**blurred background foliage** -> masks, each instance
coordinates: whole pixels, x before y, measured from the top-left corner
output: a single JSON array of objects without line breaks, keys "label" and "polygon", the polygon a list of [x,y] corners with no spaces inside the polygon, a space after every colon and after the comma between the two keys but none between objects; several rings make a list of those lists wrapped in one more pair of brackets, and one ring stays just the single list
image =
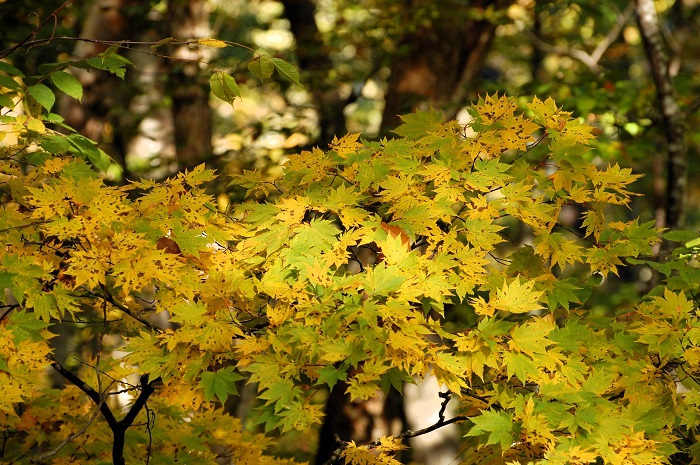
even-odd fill
[{"label": "blurred background foliage", "polygon": [[[281,0],[102,0],[66,2],[62,0],[0,0],[0,47],[4,50],[28,38],[27,44],[3,59],[30,74],[39,72],[42,64],[95,55],[108,47],[106,41],[127,40],[134,42],[122,54],[134,63],[123,80],[95,71],[78,74],[85,90],[81,104],[66,98],[57,105],[68,124],[96,141],[119,165],[105,174],[114,184],[142,177],[160,179],[203,162],[221,172],[221,184],[212,186],[222,209],[243,200],[243,192],[227,186],[228,177],[254,168],[269,177],[279,172],[287,157],[317,145],[325,149],[335,136],[357,131],[369,139],[388,136],[402,115],[416,108],[441,110],[446,118],[468,119],[462,108],[488,93],[508,94],[526,101],[536,94],[542,100],[549,97],[596,128],[596,150],[585,155],[600,165],[618,163],[646,176],[634,186],[641,195],[627,214],[662,225],[666,194],[667,142],[655,85],[635,12],[635,1],[559,0]],[[700,0],[659,0],[655,2],[678,104],[683,112],[689,167],[687,229],[696,229],[700,223],[698,169],[700,110],[700,38],[694,30],[700,22]],[[624,306],[650,287],[654,274],[643,268],[627,268],[619,279],[611,279],[591,301],[595,312]],[[250,49],[288,60],[298,67],[304,88],[282,80],[257,81],[245,68],[252,56]],[[217,68],[231,73],[241,86],[242,96],[231,105],[209,96],[208,78]],[[154,50],[149,45],[169,37],[184,39],[211,37],[244,45],[218,49],[166,44]],[[467,309],[455,309],[451,316],[461,326],[474,315]],[[297,437],[284,446],[299,453]],[[563,223],[578,224],[575,210]],[[312,456],[315,446],[308,442],[305,458]]]},{"label": "blurred background foliage", "polygon": [[[369,138],[388,135],[398,116],[416,107],[441,109],[446,117],[465,117],[462,108],[486,93],[503,93],[527,99],[533,95],[555,98],[556,102],[597,127],[599,139],[596,154],[603,162],[620,162],[648,175],[637,187],[654,198],[655,156],[663,151],[664,140],[654,86],[631,2],[502,0],[497,2],[460,0],[423,1],[419,0],[164,0],[160,1],[96,0],[66,4],[32,39],[54,38],[12,54],[12,63],[30,72],[42,64],[99,52],[107,47],[58,37],[154,42],[169,37],[183,38],[212,37],[235,42],[298,64],[305,88],[278,81],[259,82],[244,69],[252,53],[241,46],[205,51],[158,47],[156,56],[125,49],[124,54],[135,63],[125,81],[111,76],[81,78],[86,85],[82,118],[71,115],[68,103],[61,108],[69,123],[100,142],[108,153],[126,168],[124,176],[160,178],[203,161],[229,174],[252,168],[275,172],[288,155],[316,145],[325,148],[334,136],[357,131]],[[697,127],[700,105],[700,40],[691,27],[700,21],[700,3],[695,0],[655,2],[661,21],[679,101],[685,113],[687,128]],[[4,48],[28,36],[40,22],[66,2],[56,0],[28,1],[0,0],[3,26],[0,35]],[[207,81],[212,69],[226,69],[242,83],[243,97],[232,106],[202,94],[179,96],[178,85],[196,87]],[[202,147],[188,163],[176,152],[189,142],[175,140],[177,119],[205,120],[211,131],[201,130],[193,144]],[[686,132],[691,159],[696,154],[700,136],[695,130]],[[191,65],[176,58],[200,60],[193,70],[181,71]],[[189,105],[174,114],[173,110],[184,98]],[[194,108],[197,99],[207,102],[207,109]],[[691,211],[691,224],[698,221],[697,213]],[[149,46],[131,47],[149,53]]]}]

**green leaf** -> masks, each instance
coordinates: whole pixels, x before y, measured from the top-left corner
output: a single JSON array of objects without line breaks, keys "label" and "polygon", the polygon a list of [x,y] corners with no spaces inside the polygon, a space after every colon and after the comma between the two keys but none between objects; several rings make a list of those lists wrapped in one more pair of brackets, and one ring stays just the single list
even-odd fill
[{"label": "green leaf", "polygon": [[236,385],[236,381],[244,378],[241,375],[235,372],[233,367],[226,367],[214,372],[206,372],[202,373],[199,385],[204,391],[205,399],[209,402],[215,395],[222,404],[225,403],[229,395],[237,395],[238,393]]},{"label": "green leaf", "polygon": [[402,390],[405,383],[415,384],[416,380],[406,372],[395,367],[393,367],[381,376],[381,387],[384,392],[387,393],[390,387],[394,387],[400,394]]},{"label": "green leaf", "polygon": [[28,312],[23,310],[20,311],[16,310],[10,314],[9,321],[10,325],[9,326],[13,334],[15,343],[18,343],[25,340],[29,340],[33,342],[39,342],[47,340],[41,333],[49,326],[49,323],[37,319],[34,314]]},{"label": "green leaf", "polygon": [[198,301],[192,301],[188,302],[182,302],[170,308],[171,316],[170,321],[183,324],[196,325],[201,321],[203,316],[207,311],[206,304]]},{"label": "green leaf", "polygon": [[44,292],[30,295],[27,299],[26,306],[32,308],[38,318],[48,323],[51,318],[55,318],[59,316],[57,300],[52,294]]},{"label": "green leaf", "polygon": [[44,150],[50,153],[55,155],[65,153],[69,151],[71,147],[71,145],[67,140],[65,136],[61,135],[46,135],[40,140],[39,144]]},{"label": "green leaf", "polygon": [[[0,94],[0,107],[11,108],[15,107],[14,103],[10,97],[6,94]],[[0,77],[2,76],[1,74]]]},{"label": "green leaf", "polygon": [[300,86],[302,86],[299,80],[299,73],[297,69],[292,65],[284,60],[279,58],[271,58],[271,60],[278,72],[286,79]]},{"label": "green leaf", "polygon": [[21,77],[24,77],[24,75],[19,69],[8,63],[0,61],[0,71],[13,75]]},{"label": "green leaf", "polygon": [[213,94],[218,98],[228,103],[232,104],[236,97],[240,97],[240,90],[234,78],[228,74],[222,71],[217,71],[210,77],[210,86]]},{"label": "green leaf", "polygon": [[577,295],[576,291],[580,291],[582,289],[570,283],[574,280],[570,279],[559,279],[555,281],[553,289],[547,293],[548,303],[548,308],[552,311],[561,306],[568,311],[570,310],[570,303],[581,303]]},{"label": "green leaf", "polygon": [[17,92],[21,91],[22,87],[20,84],[9,76],[4,75],[0,74],[0,86],[10,89]]},{"label": "green leaf", "polygon": [[291,403],[299,394],[299,389],[294,386],[291,380],[287,379],[281,379],[281,380],[270,385],[267,390],[260,394],[260,398],[266,400],[266,405],[273,403],[275,403],[275,412],[277,413]]},{"label": "green leaf", "polygon": [[88,66],[97,69],[106,71],[123,79],[126,71],[126,65],[131,65],[132,63],[127,59],[115,53],[113,47],[96,57],[90,58],[84,61]]},{"label": "green leaf", "polygon": [[50,111],[55,102],[55,95],[50,88],[43,84],[37,84],[28,88],[28,93],[43,107],[48,111]]},{"label": "green leaf", "polygon": [[201,230],[192,230],[185,228],[179,221],[174,221],[172,228],[173,239],[177,244],[183,254],[198,256],[200,252],[206,249],[211,240],[204,235]]},{"label": "green leaf", "polygon": [[489,410],[483,411],[481,415],[471,418],[474,426],[467,434],[467,436],[478,436],[488,434],[487,445],[492,444],[499,444],[504,451],[509,449],[513,442],[513,423],[511,415],[507,412],[503,411],[496,412],[496,411]]},{"label": "green leaf", "polygon": [[66,137],[70,144],[76,149],[78,154],[89,160],[95,167],[105,172],[109,167],[111,161],[109,157],[105,152],[98,148],[95,142],[79,134],[74,134]]},{"label": "green leaf", "polygon": [[399,127],[393,130],[394,133],[411,140],[417,140],[427,135],[432,130],[441,124],[442,120],[442,114],[434,110],[429,111],[419,111],[415,113],[400,116],[400,119],[404,122]]},{"label": "green leaf", "polygon": [[514,375],[524,383],[528,381],[529,375],[537,375],[537,364],[528,356],[522,353],[505,352],[503,358],[507,368],[507,374],[509,378]]},{"label": "green leaf", "polygon": [[686,243],[698,238],[699,235],[697,231],[683,230],[674,230],[663,234],[663,238],[667,240]]},{"label": "green leaf", "polygon": [[79,80],[70,74],[64,71],[56,71],[51,74],[51,78],[56,87],[68,95],[79,101],[82,99],[83,91],[83,87]]},{"label": "green leaf", "polygon": [[272,60],[268,55],[263,54],[258,57],[256,57],[248,63],[247,67],[251,72],[252,74],[262,81],[263,80],[270,77],[275,70],[275,66]]},{"label": "green leaf", "polygon": [[341,370],[336,368],[332,365],[328,365],[318,371],[319,377],[319,382],[323,383],[328,385],[329,389],[332,389],[339,380],[347,380],[347,374],[345,370]]},{"label": "green leaf", "polygon": [[401,274],[395,266],[388,267],[383,263],[381,263],[373,268],[367,270],[367,283],[365,291],[371,295],[386,295],[398,290],[406,279],[406,277]]}]

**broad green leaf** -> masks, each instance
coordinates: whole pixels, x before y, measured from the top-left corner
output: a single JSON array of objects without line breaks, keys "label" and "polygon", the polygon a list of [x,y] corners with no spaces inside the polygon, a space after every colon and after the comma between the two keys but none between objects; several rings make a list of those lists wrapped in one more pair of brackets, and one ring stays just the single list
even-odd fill
[{"label": "broad green leaf", "polygon": [[43,84],[38,84],[28,87],[28,93],[43,107],[49,112],[53,106],[55,102],[55,96],[53,92],[50,88]]},{"label": "broad green leaf", "polygon": [[269,78],[273,73],[275,69],[275,66],[272,60],[269,56],[265,54],[261,54],[250,61],[247,66],[251,73],[255,76],[262,81],[263,80]]},{"label": "broad green leaf", "polygon": [[11,312],[9,318],[10,328],[14,337],[15,343],[19,343],[25,340],[28,340],[34,342],[46,341],[45,331],[49,324],[49,322],[41,321],[35,317],[35,315],[24,310],[16,310]]},{"label": "broad green leaf", "polygon": [[70,74],[64,71],[56,71],[50,74],[52,81],[56,86],[57,88],[79,101],[81,100],[83,93],[82,85],[79,80]]},{"label": "broad green leaf", "polygon": [[50,135],[50,134],[43,137],[39,143],[42,149],[46,150],[46,151],[55,155],[61,154],[70,151],[71,145],[68,141],[65,136],[61,135]]},{"label": "broad green leaf", "polygon": [[337,368],[332,365],[326,365],[325,367],[319,370],[319,382],[328,385],[329,389],[332,389],[339,380],[347,381],[347,372],[343,370]]},{"label": "broad green leaf", "polygon": [[302,85],[299,81],[299,73],[297,69],[292,65],[284,60],[279,58],[271,58],[271,60],[278,72],[286,79],[300,86]]},{"label": "broad green leaf", "polygon": [[434,110],[426,112],[417,112],[405,115],[400,117],[403,122],[400,126],[393,130],[394,133],[410,140],[417,140],[427,135],[432,130],[438,127],[442,122],[443,118],[441,113]]},{"label": "broad green leaf", "polygon": [[24,77],[24,75],[19,69],[12,65],[8,63],[0,61],[0,71],[4,72],[11,75],[22,77]]},{"label": "broad green leaf", "polygon": [[557,279],[554,283],[553,289],[547,293],[548,305],[551,312],[561,306],[569,312],[571,302],[572,303],[581,303],[576,291],[580,291],[582,289],[571,283],[573,279]]},{"label": "broad green leaf", "polygon": [[685,243],[697,239],[700,233],[696,231],[684,230],[674,230],[663,234],[664,239],[676,242],[681,242]]},{"label": "broad green leaf", "polygon": [[106,153],[97,147],[97,145],[91,140],[81,135],[75,134],[66,137],[69,143],[76,149],[77,153],[81,155],[92,163],[97,168],[103,171],[106,171],[110,164],[110,160]]},{"label": "broad green leaf", "polygon": [[210,77],[210,86],[213,94],[218,98],[224,101],[232,104],[236,97],[240,97],[240,90],[234,78],[228,74],[222,71],[217,71]]},{"label": "broad green leaf", "polygon": [[20,84],[11,77],[6,75],[0,74],[0,86],[17,92],[21,92],[22,87]]}]

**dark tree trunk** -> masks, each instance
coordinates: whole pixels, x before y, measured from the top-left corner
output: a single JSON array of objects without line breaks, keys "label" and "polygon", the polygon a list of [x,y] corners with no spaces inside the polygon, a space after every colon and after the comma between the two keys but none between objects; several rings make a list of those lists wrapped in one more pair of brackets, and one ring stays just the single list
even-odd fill
[{"label": "dark tree trunk", "polygon": [[352,402],[346,392],[347,384],[340,382],[331,391],[325,407],[326,415],[319,437],[319,446],[315,461],[316,465],[325,464],[333,455],[338,446],[335,439],[336,434],[342,441],[354,441],[358,444],[364,444],[383,436],[400,434],[404,429],[405,423],[402,400],[399,393],[392,389],[385,395],[379,391],[374,398],[364,401],[358,401]]},{"label": "dark tree trunk", "polygon": [[[63,95],[59,102],[58,111],[65,118],[66,123],[82,134],[98,142],[103,150],[125,167],[125,137],[134,132],[135,128],[124,127],[122,118],[134,93],[126,89],[123,81],[107,72],[94,70],[90,71],[71,69],[82,84],[84,89],[82,103]],[[143,28],[148,6],[134,0],[97,0],[90,5],[78,37],[104,41],[130,40]],[[78,59],[89,58],[107,50],[110,45],[97,42],[79,42],[74,51],[74,56]]]},{"label": "dark tree trunk", "polygon": [[[212,153],[212,116],[209,104],[209,90],[208,77],[202,70],[205,62],[211,59],[212,50],[202,46],[180,46],[175,49],[173,56],[178,59],[169,67],[169,89],[172,100],[172,106],[175,147],[179,170],[191,169],[208,160]],[[175,38],[184,40],[202,38],[207,38],[210,34],[208,9],[205,0],[170,0],[168,7],[168,16],[170,35]]]},{"label": "dark tree trunk", "polygon": [[341,97],[338,87],[329,81],[328,77],[333,68],[333,64],[328,53],[328,48],[323,42],[315,21],[315,6],[311,0],[282,0],[285,10],[285,15],[290,23],[290,29],[294,36],[296,44],[296,53],[299,66],[304,73],[304,79],[313,95],[314,102],[318,110],[319,117],[320,135],[316,142],[323,147],[330,143],[336,135],[340,137],[346,133],[346,124],[344,110],[349,101]]},{"label": "dark tree trunk", "polygon": [[[440,16],[429,24],[419,26],[403,38],[400,49],[404,52],[394,58],[391,64],[391,76],[389,80],[382,122],[382,131],[393,129],[400,124],[399,115],[406,114],[425,104],[437,108],[447,108],[452,115],[462,106],[469,87],[480,72],[497,25],[485,20],[475,20],[466,13],[470,9],[482,10],[495,3],[497,8],[507,6],[512,0],[499,0],[495,2],[487,0],[470,2],[469,8],[456,4],[442,6]],[[406,10],[411,8],[414,0],[404,0]]]}]

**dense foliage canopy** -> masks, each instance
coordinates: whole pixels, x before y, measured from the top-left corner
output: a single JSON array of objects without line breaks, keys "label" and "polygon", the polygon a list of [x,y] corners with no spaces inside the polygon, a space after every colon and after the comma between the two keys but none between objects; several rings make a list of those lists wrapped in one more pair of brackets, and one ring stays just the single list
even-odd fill
[{"label": "dense foliage canopy", "polygon": [[[46,62],[22,71],[8,60],[0,62],[0,326],[0,461],[15,463],[297,463],[299,456],[288,444],[314,433],[329,411],[328,393],[341,388],[357,403],[433,376],[439,381],[441,408],[431,427],[375,437],[364,445],[340,436],[328,463],[395,464],[409,440],[460,423],[463,435],[458,460],[465,464],[624,464],[699,463],[700,321],[697,311],[699,232],[658,229],[649,214],[643,220],[630,213],[641,176],[616,161],[607,144],[597,145],[593,127],[547,98],[515,98],[485,93],[458,122],[434,110],[406,114],[390,136],[372,140],[355,133],[334,137],[326,149],[315,147],[289,156],[280,170],[251,170],[223,176],[201,164],[160,181],[145,179],[115,184],[118,163],[96,142],[71,128],[57,110],[61,98],[80,103],[88,92],[78,76],[83,72],[129,78],[121,42],[105,42],[105,50],[95,56]],[[297,68],[277,56],[248,49],[247,70],[260,82],[274,75],[298,87],[302,80]],[[227,104],[236,103],[249,86],[237,74],[216,68],[207,77],[210,93]],[[246,48],[226,40],[203,37],[184,40],[170,38],[150,43],[151,54],[168,47],[228,49]],[[230,413],[245,391],[255,393],[253,416],[239,420]],[[212,193],[223,182],[244,201],[231,205]],[[487,23],[501,21],[500,10],[486,9]],[[646,280],[628,279],[629,269],[646,274]]]}]

